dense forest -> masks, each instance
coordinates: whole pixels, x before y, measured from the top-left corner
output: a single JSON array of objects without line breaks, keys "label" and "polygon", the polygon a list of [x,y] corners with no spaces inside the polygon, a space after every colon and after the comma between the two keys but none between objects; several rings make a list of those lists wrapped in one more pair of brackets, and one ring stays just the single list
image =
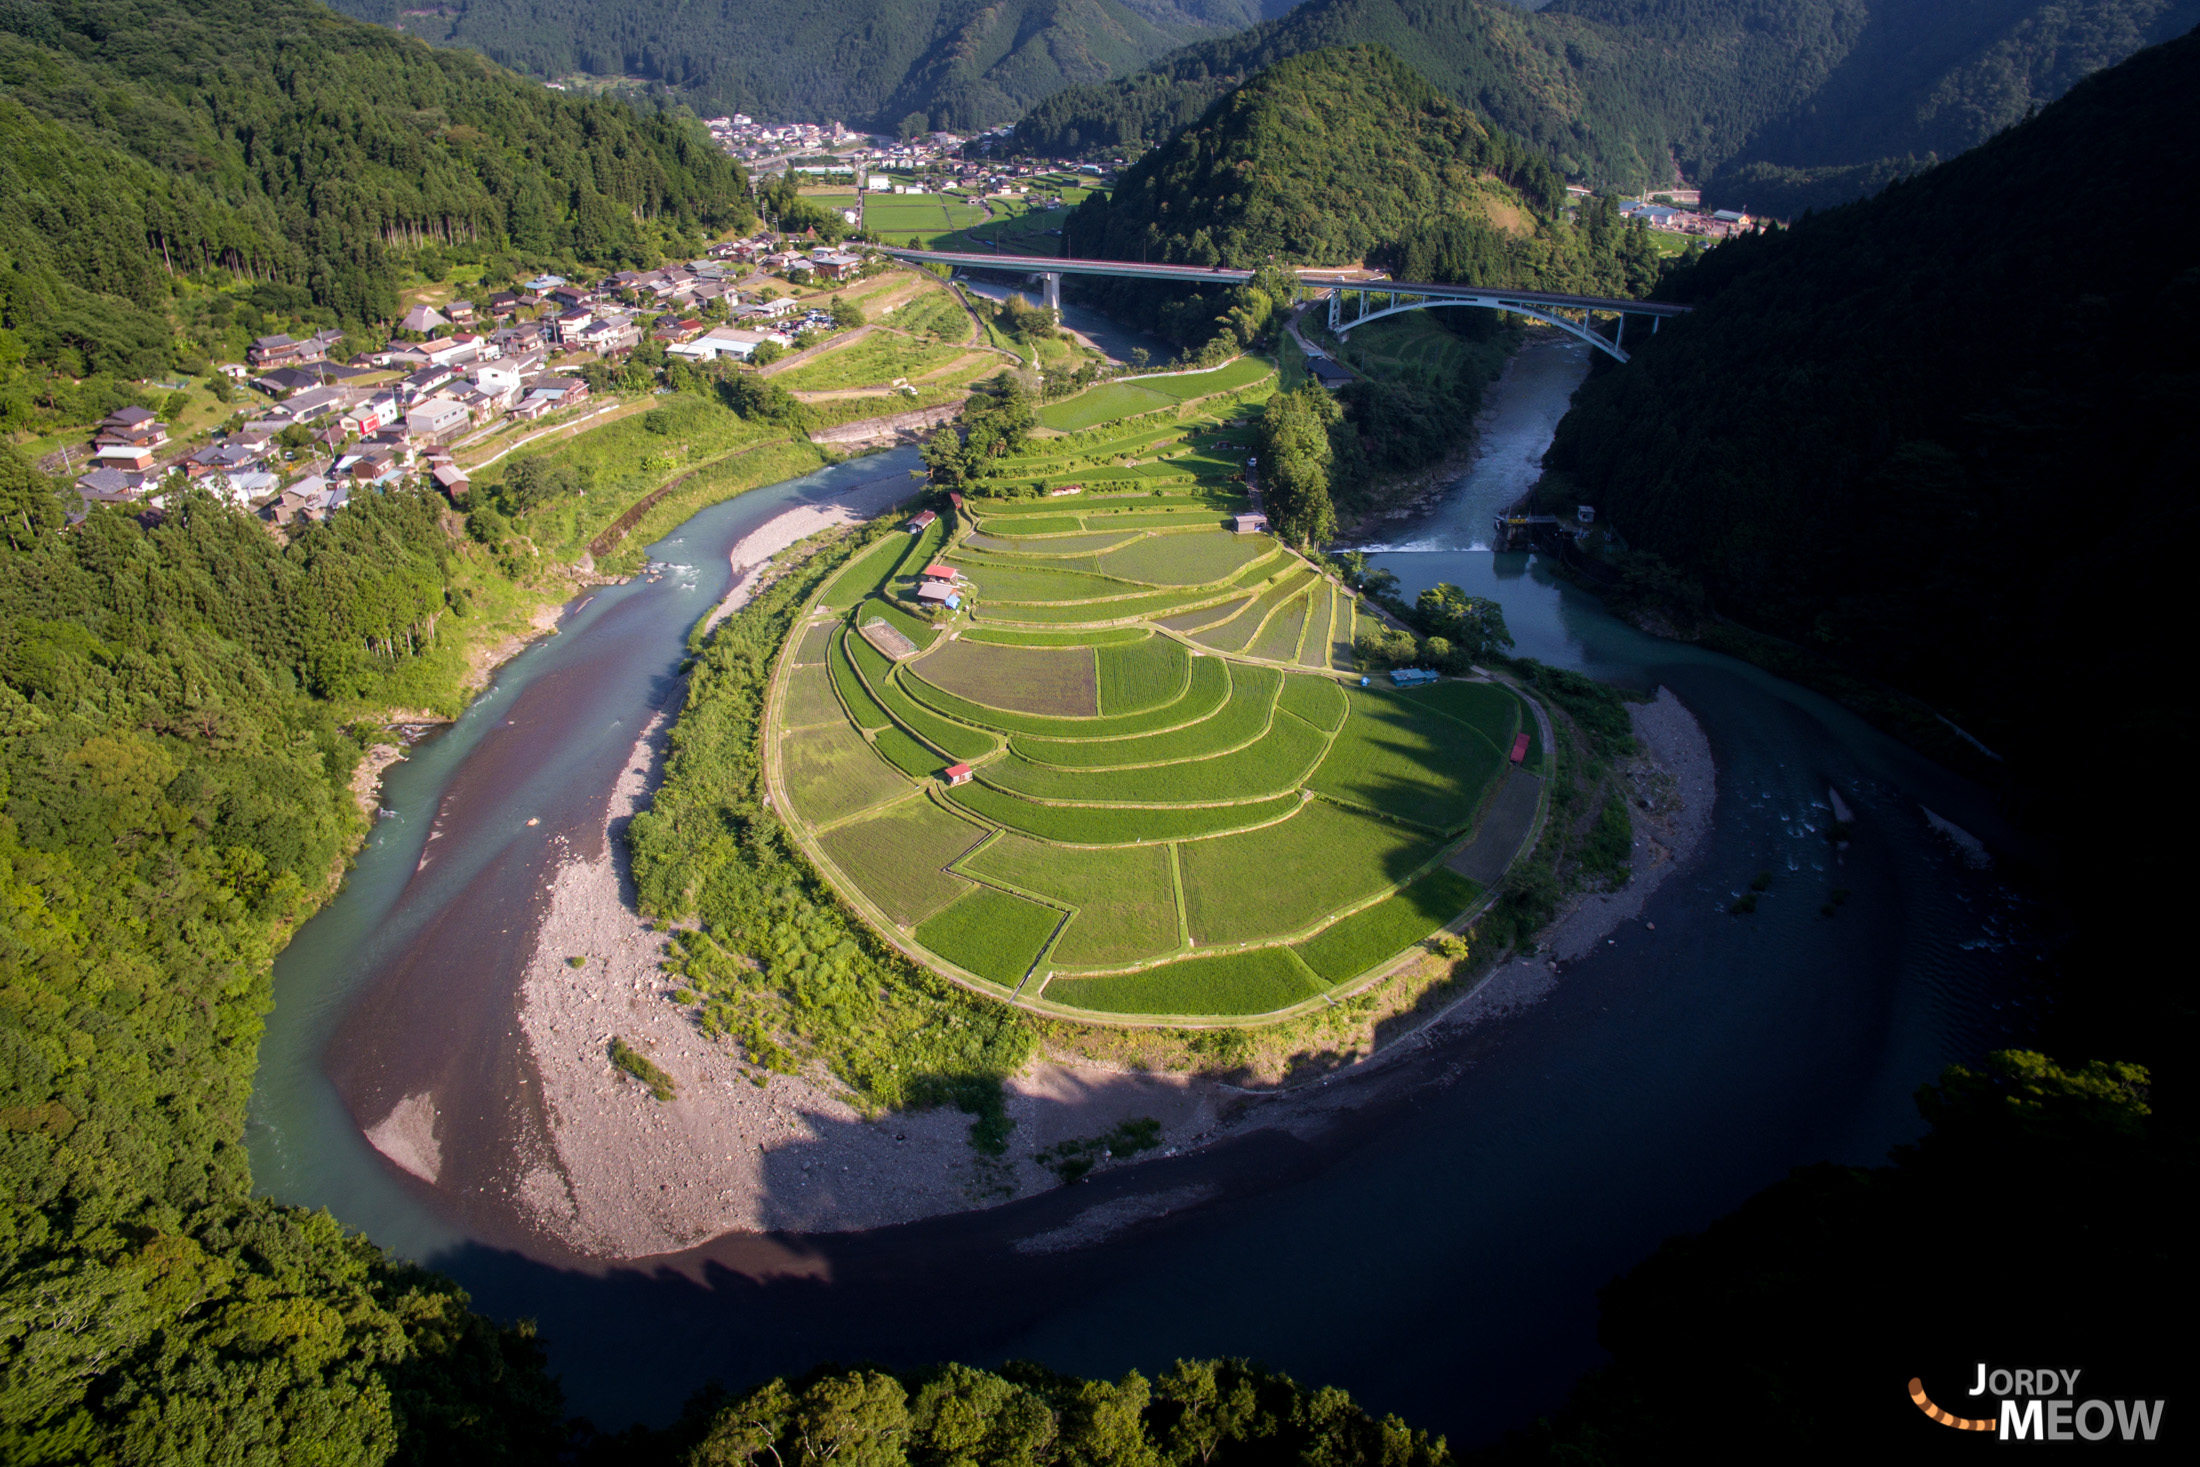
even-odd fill
[{"label": "dense forest", "polygon": [[746,111],[768,121],[841,121],[891,132],[908,119],[915,128],[974,130],[1012,121],[1025,107],[1067,85],[1118,75],[1190,39],[1242,27],[1272,13],[1255,0],[832,0],[802,6],[758,0],[699,6],[672,0],[631,0],[615,5],[533,0],[456,0],[431,8],[397,0],[336,0],[337,8],[364,19],[398,26],[437,43],[473,48],[508,66],[546,77],[580,76],[645,83],[710,112]]},{"label": "dense forest", "polygon": [[[2110,914],[2142,909],[2167,873],[2102,854],[2145,848],[2162,810],[2093,789],[2073,764],[2110,748],[2179,769],[2192,740],[2178,680],[2159,665],[2161,629],[2179,624],[2186,599],[2178,558],[2194,527],[2200,393],[2185,344],[2200,325],[2199,207],[2189,190],[2163,187],[2158,162],[2200,151],[2200,34],[2147,50],[1973,152],[1864,201],[1713,250],[1662,288],[1698,308],[1643,344],[1628,367],[1592,378],[1561,425],[1546,461],[1549,503],[1594,503],[1635,551],[1629,566],[1684,626],[1702,605],[1927,700],[1995,753],[1989,765],[2057,836],[2080,908],[2104,914],[2101,941],[2134,941]],[[2081,1007],[2158,987],[2147,959],[2072,998]],[[2095,691],[2083,721],[2042,715],[2074,678]]]},{"label": "dense forest", "polygon": [[1131,75],[1068,87],[1032,109],[1018,124],[1017,143],[1035,153],[1064,154],[1166,140],[1228,87],[1285,57],[1337,45],[1380,43],[1498,127],[1547,151],[1564,172],[1602,186],[1640,188],[1685,179],[1708,184],[1715,204],[1753,207],[1783,217],[1857,195],[1984,140],[2090,72],[2200,22],[2200,0],[1999,0],[1979,5],[1939,6],[1863,0],[1562,0],[1533,11],[1496,0],[1311,0],[1286,15],[1234,35],[1196,42]]},{"label": "dense forest", "polygon": [[644,263],[753,217],[742,172],[689,120],[551,92],[464,54],[433,49],[298,0],[10,0],[0,8],[0,399],[67,392],[84,377],[141,378],[172,369],[204,370],[169,318],[191,283],[257,282],[286,304],[345,326],[393,319],[401,270],[426,246],[510,250],[520,257],[608,266]]},{"label": "dense forest", "polygon": [[9,1461],[382,1461],[405,1439],[528,1456],[554,1445],[558,1404],[529,1335],[490,1327],[449,1283],[389,1258],[327,1218],[254,1200],[241,1138],[274,948],[333,883],[360,820],[346,785],[361,749],[332,715],[337,701],[369,695],[436,640],[454,544],[439,495],[417,490],[371,498],[279,545],[257,521],[190,490],[153,526],[105,506],[66,529],[57,490],[12,449],[0,448],[0,1014],[0,1453]]}]

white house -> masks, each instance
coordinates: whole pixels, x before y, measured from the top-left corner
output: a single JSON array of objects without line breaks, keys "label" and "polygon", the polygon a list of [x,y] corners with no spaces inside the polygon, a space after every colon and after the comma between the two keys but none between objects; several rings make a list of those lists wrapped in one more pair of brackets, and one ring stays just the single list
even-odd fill
[{"label": "white house", "polygon": [[746,362],[752,357],[757,347],[768,341],[784,347],[791,346],[791,338],[777,332],[748,330],[732,327],[719,327],[692,341],[668,346],[667,353],[700,362],[714,361],[727,355]]},{"label": "white house", "polygon": [[416,436],[439,437],[469,423],[470,415],[465,405],[453,399],[439,397],[420,402],[406,414],[406,428]]}]

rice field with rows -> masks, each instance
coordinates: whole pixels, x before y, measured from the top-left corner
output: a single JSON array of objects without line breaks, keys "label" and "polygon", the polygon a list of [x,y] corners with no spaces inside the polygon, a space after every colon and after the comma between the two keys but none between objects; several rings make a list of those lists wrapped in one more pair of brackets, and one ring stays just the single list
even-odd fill
[{"label": "rice field with rows", "polygon": [[[1256,509],[1241,469],[1262,389],[1030,441],[997,478],[975,482],[921,534],[888,536],[828,584],[783,646],[769,697],[764,751],[775,808],[806,855],[858,913],[914,959],[956,980],[1039,1010],[1086,1021],[1246,1023],[1297,1011],[1380,975],[1490,896],[1447,864],[1472,837],[1501,782],[1533,779],[1508,758],[1532,711],[1504,684],[1450,679],[1408,690],[1356,673],[1350,655],[1359,602],[1319,564],[1235,516]],[[957,608],[918,601],[925,570],[952,570]],[[1138,470],[1164,470],[1169,482],[1148,485]]]}]

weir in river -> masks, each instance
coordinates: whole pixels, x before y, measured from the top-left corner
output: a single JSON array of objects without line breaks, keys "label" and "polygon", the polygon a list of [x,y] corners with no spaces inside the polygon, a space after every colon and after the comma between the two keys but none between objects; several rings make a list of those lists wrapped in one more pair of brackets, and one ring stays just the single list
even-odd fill
[{"label": "weir in river", "polygon": [[[548,1255],[483,1207],[495,1159],[467,1162],[431,1189],[370,1149],[328,1073],[359,1062],[342,1035],[376,1035],[397,1087],[471,1067],[478,1106],[526,1108],[496,1069],[547,838],[584,839],[638,730],[671,689],[686,630],[724,587],[726,547],[782,506],[904,467],[889,455],[707,509],[651,550],[664,575],[598,593],[551,639],[511,662],[468,716],[390,772],[384,820],[342,895],[302,930],[281,960],[249,1132],[256,1182],[283,1201],[326,1207],[383,1243],[453,1274],[492,1315],[536,1318],[571,1405],[607,1427],[668,1416],[706,1379],[741,1386],[826,1361],[1031,1360],[1089,1375],[1165,1369],[1175,1357],[1249,1355],[1468,1444],[1533,1419],[1597,1361],[1595,1290],[1673,1233],[1700,1228],[1798,1164],[1827,1159],[1869,1164],[1918,1131],[1910,1092],[1941,1069],[2023,1033],[2027,944],[2024,901],[1933,827],[1926,810],[1993,843],[2005,836],[1987,796],[1817,696],[1732,659],[1636,632],[1529,556],[1484,549],[1492,514],[1520,496],[1584,367],[1583,348],[1536,341],[1493,395],[1479,459],[1435,512],[1387,529],[1373,556],[1409,594],[1442,580],[1501,601],[1523,654],[1637,687],[1670,686],[1702,722],[1720,766],[1714,825],[1693,863],[1538,1001],[1414,1051],[1316,1127],[1251,1133],[1203,1151],[1127,1166],[1026,1202],[860,1234],[725,1238],[675,1257],[604,1266]],[[1050,1249],[1045,1237],[1115,1206],[1167,1214],[1086,1248]],[[1825,837],[1831,790],[1852,808],[1852,845],[1837,854]],[[1773,882],[1751,916],[1727,911],[1760,870]],[[1852,893],[1833,919],[1819,913],[1831,886]]]}]

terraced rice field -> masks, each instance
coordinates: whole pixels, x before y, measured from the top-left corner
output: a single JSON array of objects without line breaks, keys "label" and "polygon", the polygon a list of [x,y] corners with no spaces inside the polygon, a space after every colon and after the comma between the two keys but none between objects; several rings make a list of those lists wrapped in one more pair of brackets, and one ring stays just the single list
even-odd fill
[{"label": "terraced rice field", "polygon": [[[1444,864],[1470,835],[1524,717],[1519,697],[1499,685],[1447,682],[1412,691],[1359,687],[1349,670],[1354,601],[1316,566],[1265,535],[1237,536],[1219,525],[1238,491],[1227,479],[1236,440],[1209,424],[1148,421],[1136,431],[1079,433],[1023,454],[1010,473],[1093,486],[1068,499],[971,497],[926,537],[892,536],[854,560],[821,595],[816,617],[782,652],[766,749],[782,814],[837,890],[907,951],[958,979],[1045,1010],[1096,1019],[1242,1021],[1293,1008],[1382,967],[1467,911],[1485,892]],[[958,565],[969,582],[960,611],[924,613],[913,603],[915,571],[934,558]],[[1106,454],[1193,475],[1157,496],[1097,476]],[[896,660],[854,631],[874,619],[900,631],[914,650]]]}]

